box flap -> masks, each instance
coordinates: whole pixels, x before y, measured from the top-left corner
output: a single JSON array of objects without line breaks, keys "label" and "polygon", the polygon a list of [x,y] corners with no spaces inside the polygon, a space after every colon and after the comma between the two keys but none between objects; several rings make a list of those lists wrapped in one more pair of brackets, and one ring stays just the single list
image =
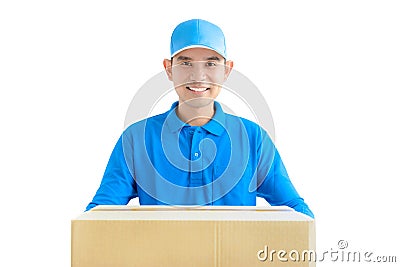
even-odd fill
[{"label": "box flap", "polygon": [[176,220],[189,221],[309,221],[313,219],[303,214],[299,213],[288,207],[268,207],[246,206],[189,206],[114,206],[110,206],[99,206],[94,208],[90,211],[83,214],[74,220],[141,220],[145,221],[150,220],[158,221],[163,220],[178,221]]},{"label": "box flap", "polygon": [[212,211],[292,211],[293,209],[289,207],[285,206],[191,206],[187,205],[183,206],[161,205],[144,205],[140,206],[118,205],[98,205],[89,211],[169,211],[173,210],[194,211],[205,211],[203,210]]}]

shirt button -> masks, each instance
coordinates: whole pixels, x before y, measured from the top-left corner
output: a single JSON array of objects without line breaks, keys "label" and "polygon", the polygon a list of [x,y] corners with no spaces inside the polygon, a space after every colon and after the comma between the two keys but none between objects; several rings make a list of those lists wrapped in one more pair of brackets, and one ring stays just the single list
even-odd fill
[{"label": "shirt button", "polygon": [[193,156],[198,157],[199,153],[198,154],[197,152],[193,154],[195,155]]}]

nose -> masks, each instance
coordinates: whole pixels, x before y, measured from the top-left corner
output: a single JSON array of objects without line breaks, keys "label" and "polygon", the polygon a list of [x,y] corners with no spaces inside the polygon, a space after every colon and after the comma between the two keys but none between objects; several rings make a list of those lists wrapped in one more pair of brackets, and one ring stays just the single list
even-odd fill
[{"label": "nose", "polygon": [[204,81],[206,77],[205,72],[204,66],[200,62],[196,62],[196,64],[193,64],[192,70],[190,75],[190,79],[193,81]]}]

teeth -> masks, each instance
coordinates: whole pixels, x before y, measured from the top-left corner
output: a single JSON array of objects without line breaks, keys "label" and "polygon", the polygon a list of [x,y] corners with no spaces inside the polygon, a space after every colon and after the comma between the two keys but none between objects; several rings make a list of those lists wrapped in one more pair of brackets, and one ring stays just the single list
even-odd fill
[{"label": "teeth", "polygon": [[188,87],[190,90],[198,92],[202,92],[207,90],[209,88],[204,87],[198,88]]}]

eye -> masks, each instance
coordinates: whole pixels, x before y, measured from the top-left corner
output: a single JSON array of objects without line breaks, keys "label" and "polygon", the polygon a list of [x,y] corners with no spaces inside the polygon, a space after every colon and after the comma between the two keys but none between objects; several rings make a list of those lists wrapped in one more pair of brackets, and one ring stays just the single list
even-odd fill
[{"label": "eye", "polygon": [[182,61],[180,64],[184,66],[190,66],[193,64],[191,62],[187,61]]},{"label": "eye", "polygon": [[216,62],[210,61],[206,63],[207,68],[208,67],[212,67],[217,66]]}]

